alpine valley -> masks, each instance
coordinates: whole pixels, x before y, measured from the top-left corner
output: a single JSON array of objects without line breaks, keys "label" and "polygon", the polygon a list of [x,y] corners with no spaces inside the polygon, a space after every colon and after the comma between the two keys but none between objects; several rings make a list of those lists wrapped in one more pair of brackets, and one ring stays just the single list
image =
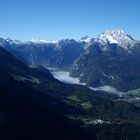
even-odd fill
[{"label": "alpine valley", "polygon": [[57,41],[37,40],[25,41],[13,40],[9,38],[6,39],[0,38],[0,120],[0,139],[5,140],[23,140],[27,139],[34,140],[54,140],[58,139],[65,140],[136,140],[140,139],[140,42],[132,37],[127,33],[121,30],[116,29],[114,30],[109,30],[102,33],[96,38],[89,38],[87,35],[79,40],[69,39],[65,39]]}]

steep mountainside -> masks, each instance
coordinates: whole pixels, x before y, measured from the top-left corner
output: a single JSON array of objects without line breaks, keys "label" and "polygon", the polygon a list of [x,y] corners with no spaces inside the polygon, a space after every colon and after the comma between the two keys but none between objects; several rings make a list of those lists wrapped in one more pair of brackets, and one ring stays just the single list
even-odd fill
[{"label": "steep mountainside", "polygon": [[140,72],[139,74],[140,66],[140,43],[136,40],[134,40],[131,36],[124,32],[120,30],[113,30],[109,31],[106,31],[100,35],[99,36],[98,38],[94,39],[90,42],[86,52],[77,59],[74,64],[71,71],[71,76],[78,77],[80,77],[81,82],[85,82],[88,86],[96,87],[105,85],[109,85],[115,87],[120,90],[125,91],[127,91],[131,89],[135,89],[140,87]]},{"label": "steep mountainside", "polygon": [[[15,140],[23,140],[27,139],[34,140],[43,139],[54,140],[58,138],[59,138],[63,140],[69,139],[67,140],[75,139],[75,140],[79,139],[83,139],[83,140],[87,139],[91,140],[92,139],[89,132],[81,128],[70,121],[70,120],[63,117],[59,114],[58,113],[57,106],[62,103],[49,96],[36,91],[34,89],[27,85],[21,82],[16,81],[4,71],[0,70],[0,119],[0,139],[3,140],[10,140],[8,139]],[[57,103],[56,107],[55,105],[52,105]]]}]

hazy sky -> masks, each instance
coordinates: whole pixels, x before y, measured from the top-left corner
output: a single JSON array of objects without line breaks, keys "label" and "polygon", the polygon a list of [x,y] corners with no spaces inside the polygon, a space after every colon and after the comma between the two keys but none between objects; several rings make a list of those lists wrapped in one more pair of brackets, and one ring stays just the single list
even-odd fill
[{"label": "hazy sky", "polygon": [[0,37],[6,38],[10,37],[14,39],[26,40],[37,39],[35,38],[42,39],[52,39],[73,38],[78,39],[83,36],[88,35],[91,37],[95,37],[102,32],[107,29],[122,29],[129,33],[138,39],[140,39],[140,0],[0,0]]}]

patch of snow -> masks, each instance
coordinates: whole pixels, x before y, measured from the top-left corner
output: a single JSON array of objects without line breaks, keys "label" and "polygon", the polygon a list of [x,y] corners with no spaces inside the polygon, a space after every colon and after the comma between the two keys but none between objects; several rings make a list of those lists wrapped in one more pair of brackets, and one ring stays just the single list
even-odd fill
[{"label": "patch of snow", "polygon": [[115,78],[112,74],[110,77],[113,81]]},{"label": "patch of snow", "polygon": [[108,76],[104,73],[101,74],[106,77]]},{"label": "patch of snow", "polygon": [[33,39],[30,41],[34,43],[38,43],[41,44],[39,43],[50,44],[56,44],[60,42],[57,40],[49,40],[37,39]]},{"label": "patch of snow", "polygon": [[102,73],[103,76],[113,80],[115,79],[114,75],[108,75],[104,73]]},{"label": "patch of snow", "polygon": [[117,43],[116,44],[119,42],[116,40],[109,34],[105,36],[104,34],[101,34],[100,37],[101,40],[105,42],[107,41],[111,44]]},{"label": "patch of snow", "polygon": [[91,42],[92,38],[91,38],[87,36],[83,37],[80,39],[80,42],[84,42],[87,43]]},{"label": "patch of snow", "polygon": [[15,44],[19,45],[19,44],[23,43],[23,41],[15,40],[8,37],[5,41],[6,41],[10,44]]}]

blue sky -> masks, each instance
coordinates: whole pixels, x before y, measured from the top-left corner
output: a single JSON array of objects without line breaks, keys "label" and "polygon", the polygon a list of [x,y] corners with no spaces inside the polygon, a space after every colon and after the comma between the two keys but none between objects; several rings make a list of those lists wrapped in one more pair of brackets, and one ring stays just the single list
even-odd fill
[{"label": "blue sky", "polygon": [[122,29],[129,33],[138,39],[140,39],[140,0],[0,0],[0,37],[6,38],[10,37],[14,39],[25,40],[29,40],[38,38],[39,39],[52,39],[73,38],[78,39],[83,36],[88,35],[91,37],[95,37],[102,32],[107,29]]}]

